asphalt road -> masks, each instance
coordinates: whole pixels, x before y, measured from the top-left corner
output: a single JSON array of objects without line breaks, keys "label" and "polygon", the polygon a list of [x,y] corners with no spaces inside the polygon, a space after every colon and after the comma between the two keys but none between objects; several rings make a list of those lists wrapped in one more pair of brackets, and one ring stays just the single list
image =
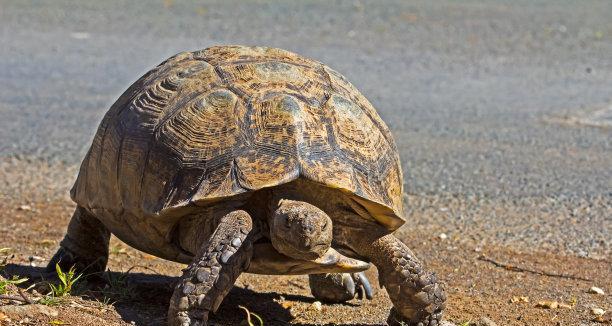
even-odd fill
[{"label": "asphalt road", "polygon": [[[344,74],[369,98],[393,132],[402,156],[407,192],[416,199],[411,209],[417,226],[454,235],[464,232],[479,241],[485,240],[526,247],[558,248],[582,255],[609,253],[612,230],[612,129],[604,127],[612,124],[612,1],[606,1],[384,1],[250,1],[246,2],[228,1],[50,1],[0,0],[0,156],[6,181],[9,173],[37,174],[24,166],[42,161],[69,166],[55,177],[72,181],[75,169],[88,147],[102,115],[124,89],[146,71],[174,53],[221,44],[267,45],[287,49],[323,62]],[[574,122],[595,112],[600,128]],[[10,192],[15,183],[4,181],[4,195]],[[426,207],[441,207],[437,214],[426,215]]]}]

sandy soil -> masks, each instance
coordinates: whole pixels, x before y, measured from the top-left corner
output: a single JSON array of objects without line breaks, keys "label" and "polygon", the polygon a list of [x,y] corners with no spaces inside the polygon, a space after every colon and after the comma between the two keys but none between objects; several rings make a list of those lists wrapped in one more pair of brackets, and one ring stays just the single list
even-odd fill
[{"label": "sandy soil", "polygon": [[[439,235],[402,228],[398,233],[405,242],[436,271],[444,284],[449,298],[446,319],[456,323],[475,322],[485,316],[499,325],[586,325],[595,324],[591,309],[595,307],[609,309],[612,305],[611,296],[588,293],[589,288],[594,285],[608,291],[612,288],[612,266],[609,260],[566,256],[558,252],[519,251],[499,246],[484,246],[453,236],[442,239]],[[109,264],[111,284],[82,284],[75,295],[67,297],[45,314],[31,309],[26,313],[16,313],[14,306],[18,302],[1,300],[0,320],[4,318],[3,325],[46,325],[50,324],[91,325],[163,325],[168,301],[172,291],[172,285],[182,266],[134,250],[113,237]],[[346,304],[323,305],[321,310],[316,309],[305,276],[274,276],[242,275],[214,318],[217,325],[235,325],[245,321],[245,312],[238,307],[243,306],[262,317],[266,325],[294,324],[299,325],[341,324],[350,325],[384,325],[391,304],[384,290],[378,290],[373,301],[354,300]],[[11,247],[13,255],[5,269],[4,277],[15,275],[28,277],[32,281],[20,287],[38,283],[34,289],[44,293],[44,282],[41,276],[42,269],[56,249],[66,227],[73,205],[67,200],[46,202],[25,203],[10,201],[0,203],[0,247]],[[545,300],[568,304],[565,308],[548,309],[537,307],[537,303]],[[377,284],[376,270],[372,269],[368,273],[372,281]],[[527,297],[529,302],[511,302],[518,297]],[[27,295],[35,298],[30,289]]]}]

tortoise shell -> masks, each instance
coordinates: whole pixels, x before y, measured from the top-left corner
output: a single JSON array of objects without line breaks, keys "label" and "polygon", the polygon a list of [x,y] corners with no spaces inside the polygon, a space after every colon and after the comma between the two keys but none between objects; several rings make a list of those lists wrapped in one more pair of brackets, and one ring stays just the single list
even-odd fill
[{"label": "tortoise shell", "polygon": [[[260,47],[220,46],[175,55],[147,73],[124,92],[103,118],[90,149],[83,162],[71,195],[74,201],[92,212],[103,211],[108,215],[140,218],[142,223],[151,224],[172,215],[178,216],[181,208],[208,205],[219,200],[265,188],[284,184],[300,178],[342,191],[368,212],[371,217],[391,230],[403,225],[402,210],[403,178],[396,146],[389,130],[370,103],[341,75],[323,64],[280,49]],[[129,228],[138,228],[139,223],[127,223]]]}]

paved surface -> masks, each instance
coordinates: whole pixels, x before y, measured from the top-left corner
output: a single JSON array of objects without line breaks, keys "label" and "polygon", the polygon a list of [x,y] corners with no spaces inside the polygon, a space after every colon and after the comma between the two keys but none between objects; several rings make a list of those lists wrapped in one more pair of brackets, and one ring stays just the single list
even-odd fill
[{"label": "paved surface", "polygon": [[[22,196],[24,189],[42,186],[65,192],[104,112],[123,90],[147,70],[176,52],[232,43],[281,47],[312,57],[342,72],[368,97],[391,128],[401,150],[414,225],[436,232],[528,248],[534,245],[546,249],[556,248],[583,255],[608,253],[612,228],[612,133],[609,124],[612,96],[612,1],[435,2],[375,1],[306,2],[272,1],[235,2],[231,1],[165,2],[98,1],[92,2],[1,0],[0,7],[0,152],[3,195]],[[592,112],[602,128],[574,123]]]}]

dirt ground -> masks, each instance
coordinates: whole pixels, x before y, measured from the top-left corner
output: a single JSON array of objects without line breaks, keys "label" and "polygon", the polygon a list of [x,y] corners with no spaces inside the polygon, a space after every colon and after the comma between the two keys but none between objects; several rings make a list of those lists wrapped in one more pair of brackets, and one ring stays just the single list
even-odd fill
[{"label": "dirt ground", "polygon": [[[596,321],[590,309],[598,307],[607,310],[612,306],[612,301],[608,292],[612,287],[612,265],[607,258],[582,258],[564,255],[558,252],[519,251],[501,246],[487,246],[453,236],[434,235],[429,231],[404,227],[397,233],[440,277],[449,296],[445,319],[463,325],[480,321],[483,316],[500,325],[585,325],[610,323],[609,313]],[[50,306],[31,305],[19,308],[23,303],[0,299],[0,325],[164,325],[167,305],[172,292],[172,284],[183,267],[134,250],[113,237],[111,245],[109,284],[80,284],[74,296],[69,296]],[[216,325],[236,325],[245,322],[246,316],[240,305],[260,316],[266,325],[384,325],[391,304],[384,290],[378,290],[372,301],[354,300],[346,304],[323,304],[320,311],[309,292],[306,276],[279,276],[242,275],[214,318]],[[42,276],[43,268],[58,246],[74,205],[68,200],[26,203],[9,200],[0,203],[0,248],[11,247],[10,258],[2,276],[9,278],[13,276],[28,277],[30,281],[19,286],[24,290],[34,283],[35,288],[27,290],[26,296],[36,299],[36,293],[45,293],[45,282],[58,282],[48,276]],[[552,309],[537,307],[540,301],[557,301],[561,306]],[[587,293],[593,285],[606,290],[606,295]],[[371,280],[378,286],[376,272],[373,268],[368,273]],[[14,295],[18,294],[15,288],[11,288]]]}]

